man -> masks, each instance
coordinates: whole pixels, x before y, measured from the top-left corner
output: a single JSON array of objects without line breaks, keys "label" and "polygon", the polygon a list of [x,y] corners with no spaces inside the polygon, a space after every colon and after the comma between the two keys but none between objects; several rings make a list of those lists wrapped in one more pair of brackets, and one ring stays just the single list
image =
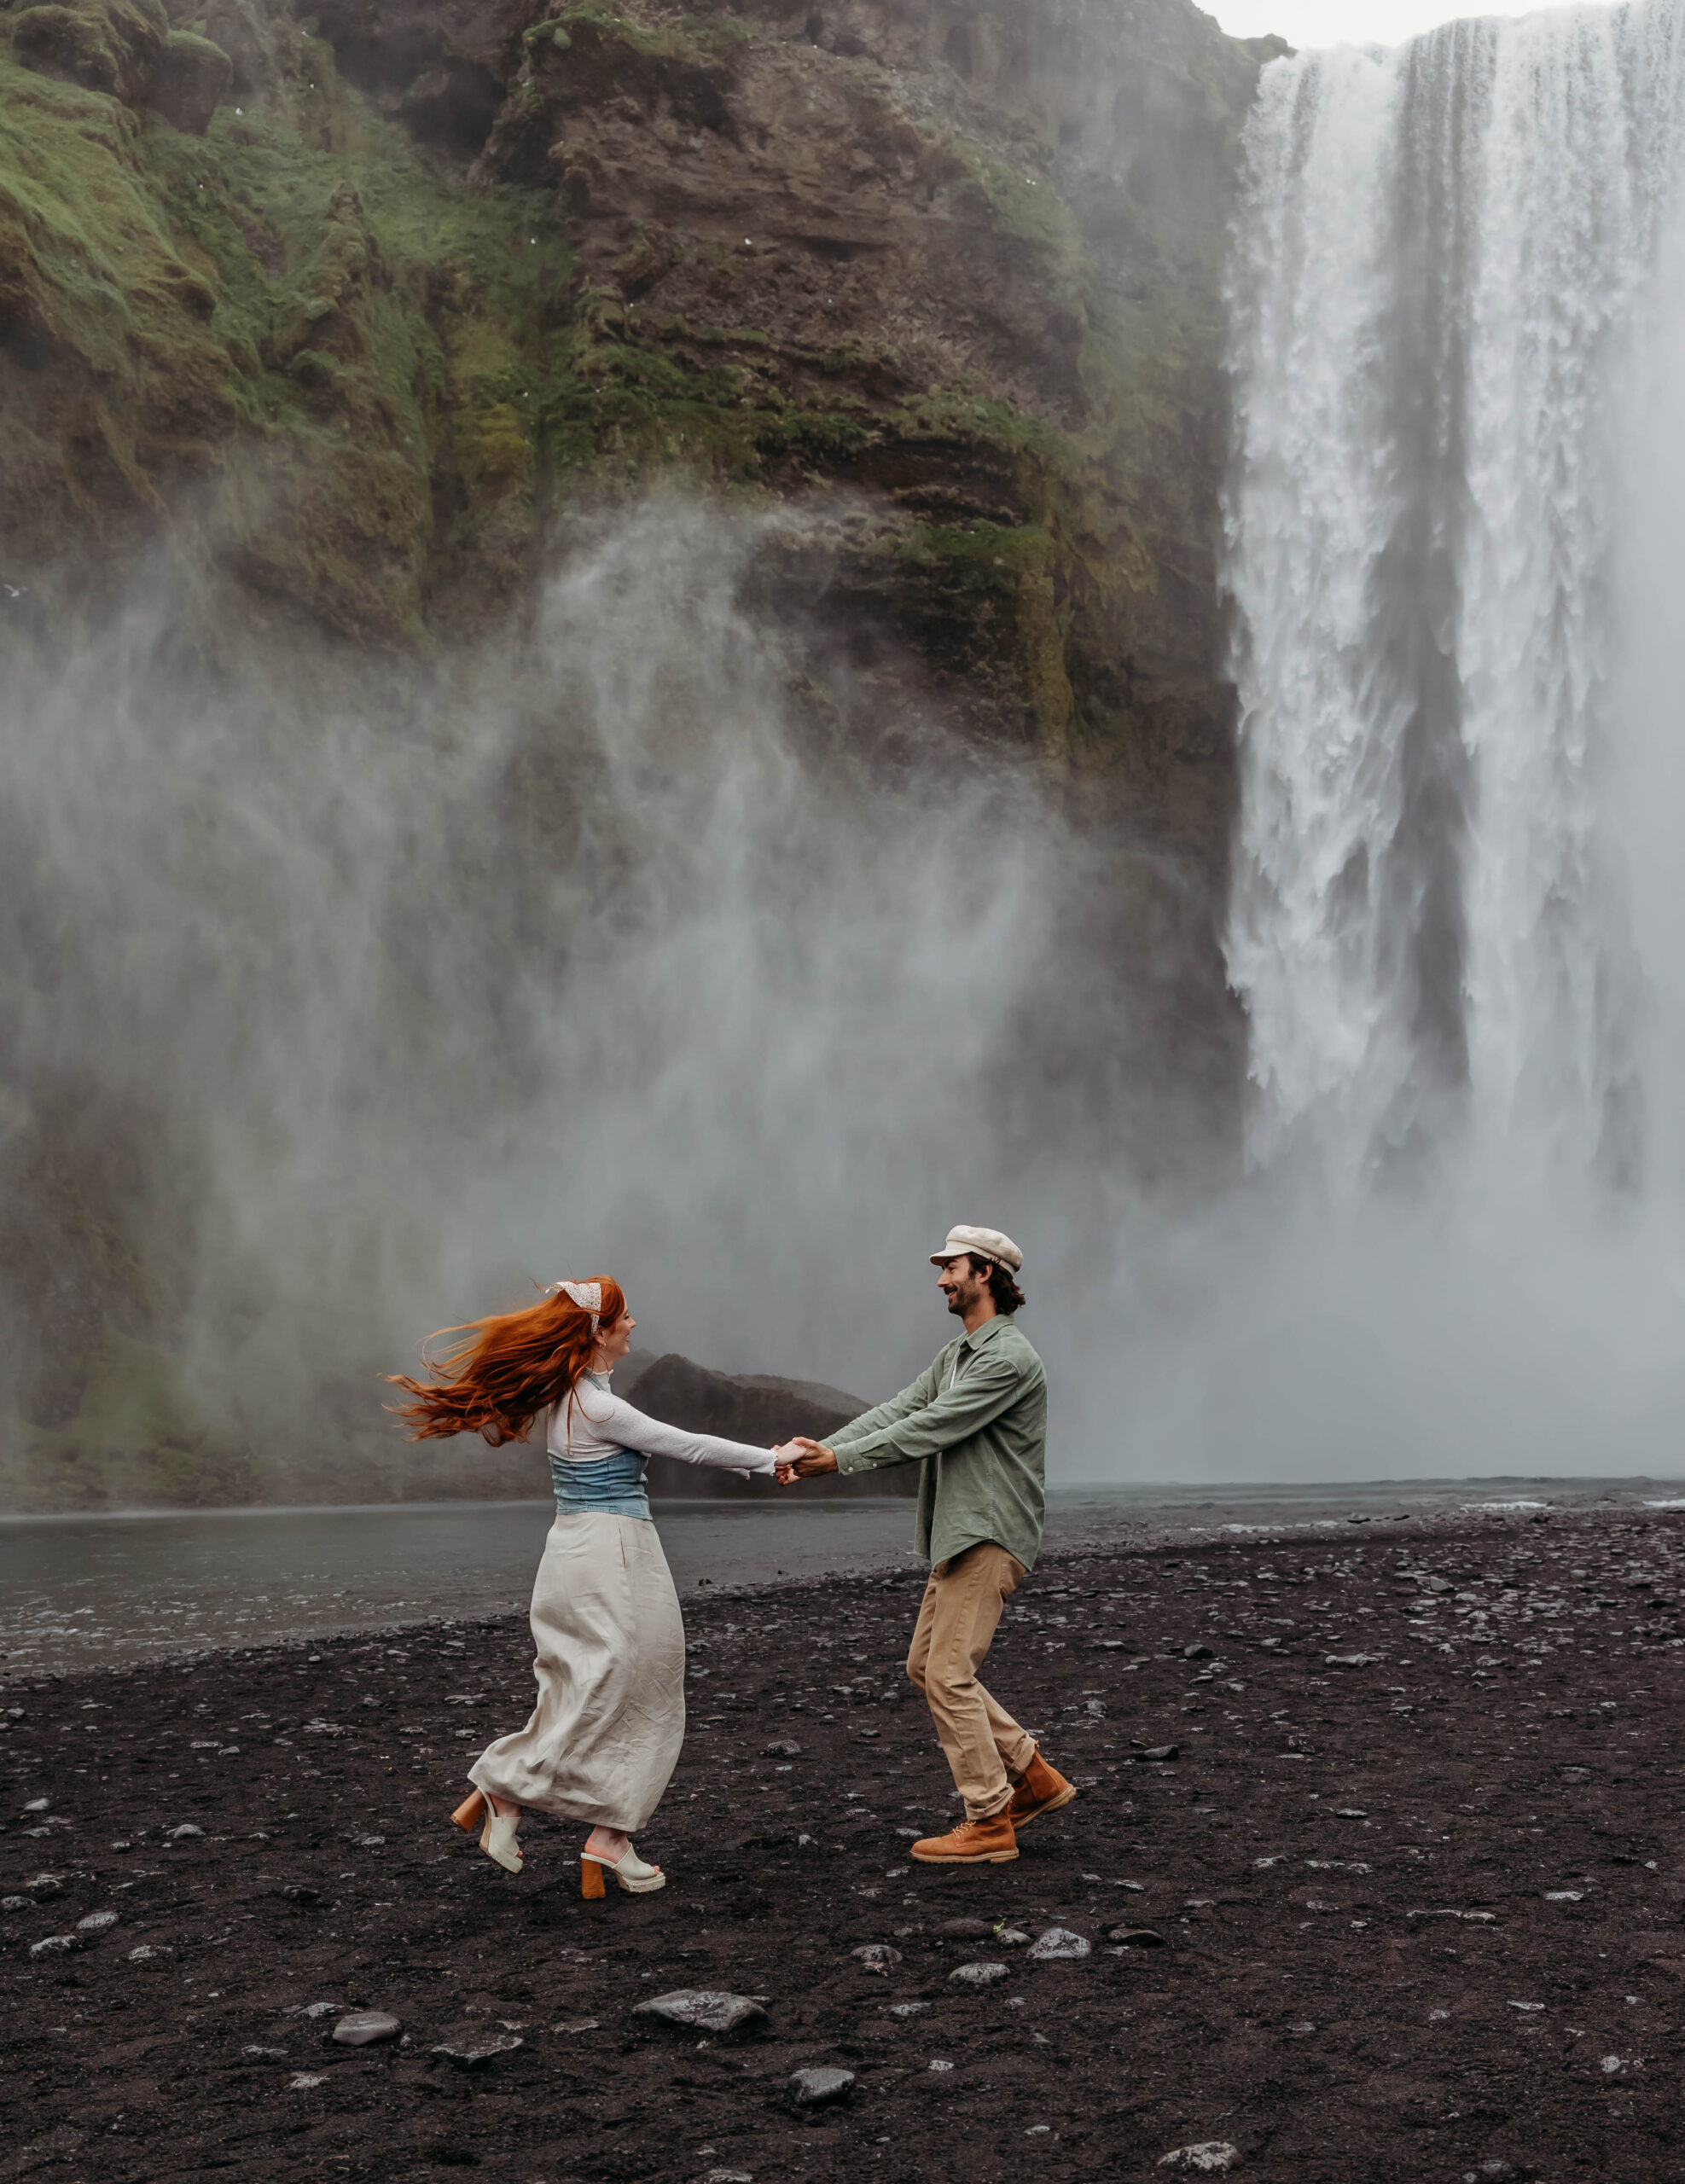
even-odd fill
[{"label": "man", "polygon": [[1002,1862],[1017,1858],[1016,1830],[1074,1798],[1076,1789],[1043,1761],[1032,1739],[977,1681],[1006,1600],[1022,1582],[1039,1548],[1044,1514],[1046,1382],[1043,1365],[1014,1321],[1026,1300],[1015,1281],[1023,1255],[1009,1238],[995,1230],[960,1225],[933,1258],[950,1312],[962,1319],[963,1333],[944,1348],[928,1370],[898,1396],[850,1422],[826,1445],[800,1436],[778,1466],[782,1483],[833,1471],[851,1473],[904,1462],[922,1462],[915,1544],[933,1565],[906,1664],[909,1680],[924,1693],[965,1808],[965,1821],[950,1833],[914,1843],[911,1856],[927,1863]]}]

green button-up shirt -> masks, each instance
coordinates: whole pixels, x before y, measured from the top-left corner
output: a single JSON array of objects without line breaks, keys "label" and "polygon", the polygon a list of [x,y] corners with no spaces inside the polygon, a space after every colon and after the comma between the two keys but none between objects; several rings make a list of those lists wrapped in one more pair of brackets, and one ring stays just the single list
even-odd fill
[{"label": "green button-up shirt", "polygon": [[929,1368],[901,1393],[849,1423],[830,1438],[840,1471],[848,1474],[914,1461],[924,1463],[917,1508],[916,1550],[934,1563],[942,1563],[982,1541],[996,1542],[1028,1569],[1039,1550],[1045,1510],[1046,1376],[1041,1359],[1009,1316],[996,1316],[944,1347]]}]

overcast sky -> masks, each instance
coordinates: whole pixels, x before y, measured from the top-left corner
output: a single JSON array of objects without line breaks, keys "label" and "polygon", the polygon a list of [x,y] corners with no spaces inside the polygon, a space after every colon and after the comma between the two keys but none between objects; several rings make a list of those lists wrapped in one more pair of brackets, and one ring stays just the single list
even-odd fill
[{"label": "overcast sky", "polygon": [[1249,37],[1275,32],[1299,47],[1325,46],[1344,42],[1393,44],[1459,15],[1518,15],[1536,11],[1539,0],[1491,0],[1491,4],[1453,5],[1450,0],[1200,0],[1230,34]]}]

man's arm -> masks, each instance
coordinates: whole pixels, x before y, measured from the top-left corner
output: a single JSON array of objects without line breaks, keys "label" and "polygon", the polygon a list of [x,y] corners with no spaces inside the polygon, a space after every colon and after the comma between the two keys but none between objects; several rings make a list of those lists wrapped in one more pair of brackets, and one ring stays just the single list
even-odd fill
[{"label": "man's arm", "polygon": [[937,1394],[937,1369],[934,1363],[900,1393],[845,1424],[834,1436],[829,1445],[836,1450],[852,1444],[857,1439],[908,1416],[928,1404]]},{"label": "man's arm", "polygon": [[915,1410],[892,1420],[836,1450],[839,1469],[851,1472],[926,1459],[970,1438],[1011,1407],[1023,1391],[1026,1376],[1011,1360],[986,1351],[975,1356],[964,1376]]}]

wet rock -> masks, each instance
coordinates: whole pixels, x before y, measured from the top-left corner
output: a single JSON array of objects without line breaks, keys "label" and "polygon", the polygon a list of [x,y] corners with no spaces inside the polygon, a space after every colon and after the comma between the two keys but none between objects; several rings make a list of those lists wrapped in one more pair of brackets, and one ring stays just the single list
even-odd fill
[{"label": "wet rock", "polygon": [[20,1809],[26,1814],[44,1813],[49,1809],[49,1800],[44,1797],[26,1803]]},{"label": "wet rock", "polygon": [[77,1931],[85,1935],[95,1935],[107,1931],[119,1922],[119,1914],[111,1909],[100,1909],[90,1913],[77,1922]]},{"label": "wet rock", "polygon": [[938,1923],[933,1931],[940,1937],[963,1940],[986,1940],[993,1937],[996,1929],[991,1921],[980,1918],[956,1917]]},{"label": "wet rock", "polygon": [[29,1955],[33,1958],[70,1952],[80,1945],[75,1935],[66,1934],[44,1937],[31,1944]]},{"label": "wet rock", "polygon": [[49,1873],[41,1873],[35,1876],[26,1885],[32,1896],[38,1901],[49,1900],[64,1893],[62,1876]]},{"label": "wet rock", "polygon": [[719,2034],[733,2031],[766,2018],[765,2009],[752,1998],[720,1990],[683,1989],[659,1995],[634,2007],[633,2015],[654,2017],[682,2027]]},{"label": "wet rock", "polygon": [[735,2169],[720,2169],[717,2168],[703,2172],[694,2184],[754,2184],[752,2172]]},{"label": "wet rock", "polygon": [[387,2013],[367,2010],[349,2013],[335,2024],[331,2037],[335,2043],[356,2048],[398,2038],[402,2030],[400,2020]]},{"label": "wet rock", "polygon": [[1087,1939],[1070,1930],[1054,1926],[1043,1931],[1031,1945],[1029,1953],[1031,1960],[1041,1962],[1078,1960],[1087,1957],[1090,1952],[1090,1944]]},{"label": "wet rock", "polygon": [[1161,1948],[1166,1945],[1165,1937],[1154,1930],[1119,1926],[1111,1931],[1108,1939],[1120,1947],[1146,1949]]},{"label": "wet rock", "polygon": [[834,2106],[849,2098],[856,2082],[855,2073],[837,2067],[825,2066],[800,2069],[786,2081],[785,2096],[790,2105],[799,2109],[811,2110]]},{"label": "wet rock", "polygon": [[851,1952],[851,1956],[870,1972],[887,1976],[891,1970],[903,1961],[902,1953],[892,1947],[881,1943],[871,1943],[855,1948]]},{"label": "wet rock", "polygon": [[1238,2148],[1227,2141],[1206,2141],[1175,2148],[1159,2158],[1159,2166],[1190,2173],[1221,2173],[1233,2170],[1240,2165],[1241,2158]]},{"label": "wet rock", "polygon": [[1008,1966],[999,1962],[974,1962],[959,1966],[950,1975],[950,1982],[981,1988],[993,1984],[1008,1977]]},{"label": "wet rock", "polygon": [[295,2074],[289,2082],[289,2090],[305,2090],[316,2088],[327,2082],[322,2075],[300,2072]]},{"label": "wet rock", "polygon": [[927,2066],[929,2071],[933,2073],[945,2073],[951,2072],[955,2066],[951,2061],[944,2059],[932,2059]]},{"label": "wet rock", "polygon": [[204,1830],[193,1823],[183,1823],[172,1830],[166,1831],[166,1840],[173,1841],[181,1841],[203,1838]]},{"label": "wet rock", "polygon": [[302,2007],[299,2013],[313,2020],[340,2011],[343,2006],[333,2001],[319,2001]]},{"label": "wet rock", "polygon": [[248,2045],[241,2048],[242,2056],[255,2060],[285,2062],[288,2059],[286,2049],[259,2045]]},{"label": "wet rock", "polygon": [[1184,1659],[1206,1659],[1213,1658],[1213,1649],[1203,1644],[1192,1644],[1183,1647],[1182,1656]]},{"label": "wet rock", "polygon": [[12,1913],[28,1908],[30,1899],[23,1895],[9,1895],[0,1898],[0,1912]]},{"label": "wet rock", "polygon": [[803,1748],[794,1741],[784,1740],[772,1741],[764,1747],[764,1756],[792,1758],[800,1756]]},{"label": "wet rock", "polygon": [[907,2018],[927,2010],[929,2005],[923,2001],[907,2001],[888,2007],[888,2013],[901,2018]]},{"label": "wet rock", "polygon": [[1174,1761],[1179,1758],[1179,1746],[1174,1743],[1159,1746],[1145,1748],[1137,1756],[1143,1760],[1159,1762]]},{"label": "wet rock", "polygon": [[1347,1668],[1361,1668],[1375,1664],[1378,1658],[1361,1653],[1348,1656],[1324,1655],[1324,1665]]},{"label": "wet rock", "polygon": [[1029,1934],[1015,1928],[1003,1926],[995,1932],[994,1937],[998,1944],[1009,1947],[1019,1947],[1027,1945],[1031,1938]]},{"label": "wet rock", "polygon": [[444,2057],[460,2069],[474,2071],[484,2067],[497,2057],[522,2048],[526,2042],[519,2036],[499,2030],[475,2030],[458,2034],[433,2047],[431,2053]]}]

